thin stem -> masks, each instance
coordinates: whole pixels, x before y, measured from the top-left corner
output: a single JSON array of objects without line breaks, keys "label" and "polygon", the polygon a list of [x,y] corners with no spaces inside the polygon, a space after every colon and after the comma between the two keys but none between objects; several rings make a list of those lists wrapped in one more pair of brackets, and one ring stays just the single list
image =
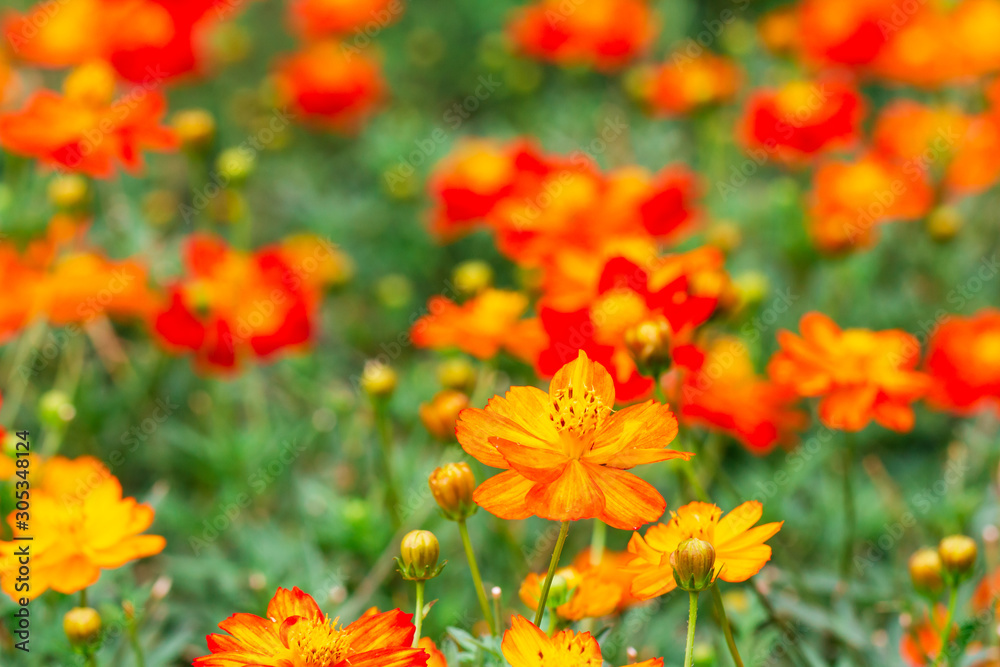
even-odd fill
[{"label": "thin stem", "polygon": [[414,583],[416,583],[415,626],[416,630],[413,641],[413,647],[416,647],[421,637],[424,607],[424,590],[426,581],[419,580]]},{"label": "thin stem", "polygon": [[145,662],[143,649],[138,635],[136,623],[133,621],[130,625],[130,641],[136,661],[136,667],[145,667]]},{"label": "thin stem", "polygon": [[722,597],[717,585],[713,585],[711,588],[713,598],[729,651],[736,667],[744,667],[736,645],[724,606]]},{"label": "thin stem", "polygon": [[496,628],[493,615],[488,601],[468,531],[465,519],[461,519],[458,523],[459,529],[468,563],[484,618],[489,626],[492,635],[496,636]]},{"label": "thin stem", "polygon": [[543,584],[534,621],[535,626],[539,626],[546,607],[546,603],[553,578],[558,565],[562,550],[567,537],[570,523],[569,521],[564,521],[561,525],[559,535],[552,556],[546,578]]},{"label": "thin stem", "polygon": [[398,500],[392,462],[392,442],[391,427],[387,407],[382,401],[376,399],[374,405],[376,426],[378,433],[383,463],[383,470],[385,475],[386,495],[386,502],[390,510],[394,528],[398,529],[401,524],[400,510]]},{"label": "thin stem", "polygon": [[693,651],[695,635],[695,630],[697,617],[698,597],[698,592],[689,592],[689,614],[687,638],[684,667],[691,667],[693,662]]},{"label": "thin stem", "polygon": [[554,635],[558,627],[558,615],[554,608],[550,614],[549,623],[547,633],[550,637]]},{"label": "thin stem", "polygon": [[85,588],[80,591],[80,608],[84,608],[88,607],[88,590],[89,589]]},{"label": "thin stem", "polygon": [[855,447],[853,434],[845,433],[843,452],[843,482],[845,529],[845,541],[843,549],[840,572],[845,584],[848,580],[853,558],[856,527],[856,516],[854,492],[852,478],[852,473],[855,456]]},{"label": "thin stem", "polygon": [[958,587],[949,582],[949,602],[947,612],[946,620],[941,630],[940,637],[940,643],[941,647],[931,667],[938,667],[941,663],[942,659],[946,656],[947,652],[958,594]]},{"label": "thin stem", "polygon": [[593,528],[590,553],[590,564],[596,566],[602,561],[606,544],[607,526],[604,522],[597,518],[593,519]]}]

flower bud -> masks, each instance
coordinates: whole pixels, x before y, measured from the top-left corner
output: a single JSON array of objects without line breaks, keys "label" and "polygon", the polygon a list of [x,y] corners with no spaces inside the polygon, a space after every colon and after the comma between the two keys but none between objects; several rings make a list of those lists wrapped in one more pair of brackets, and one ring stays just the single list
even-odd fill
[{"label": "flower bud", "polygon": [[253,171],[255,166],[255,159],[253,153],[245,149],[229,148],[220,153],[215,164],[221,176],[234,186],[239,186],[243,184]]},{"label": "flower bud", "polygon": [[419,410],[420,419],[429,432],[436,438],[445,442],[451,442],[455,440],[456,421],[460,412],[469,406],[469,396],[459,391],[447,389],[436,394],[431,401],[420,405]]},{"label": "flower bud", "polygon": [[964,222],[961,214],[956,208],[949,206],[942,206],[933,210],[929,215],[926,222],[926,228],[928,233],[932,240],[941,243],[947,242],[953,239],[960,231]]},{"label": "flower bud", "polygon": [[200,153],[208,149],[214,140],[216,129],[215,119],[207,110],[199,108],[176,111],[171,118],[171,124],[183,148],[191,153]]},{"label": "flower bud", "polygon": [[70,642],[77,645],[91,643],[99,637],[102,625],[101,617],[95,609],[88,607],[75,607],[65,614],[63,621],[64,631]]},{"label": "flower bud", "polygon": [[913,585],[919,591],[935,595],[941,592],[944,584],[942,576],[942,562],[937,550],[930,548],[922,548],[915,552],[909,559],[909,571]]},{"label": "flower bud", "polygon": [[676,550],[670,555],[669,560],[674,572],[674,578],[679,587],[690,592],[695,592],[707,589],[713,581],[715,558],[715,549],[711,543],[697,538],[690,538],[680,543]]},{"label": "flower bud", "polygon": [[706,240],[708,244],[717,248],[724,253],[730,253],[739,247],[742,242],[742,233],[739,226],[729,221],[719,221],[707,229]]},{"label": "flower bud", "polygon": [[41,396],[39,404],[39,418],[46,426],[54,428],[61,428],[75,417],[76,411],[68,396],[64,392],[57,390],[50,390]]},{"label": "flower bud", "polygon": [[447,389],[452,389],[469,393],[473,388],[476,381],[476,369],[470,361],[463,357],[455,357],[441,362],[437,368],[437,377],[442,386]]},{"label": "flower bud", "polygon": [[401,543],[401,559],[397,559],[398,570],[406,580],[422,581],[436,577],[440,572],[445,563],[438,564],[440,549],[438,540],[432,532],[421,530],[414,530],[405,535]]},{"label": "flower bud", "polygon": [[475,478],[468,464],[463,462],[450,463],[435,469],[429,477],[428,481],[431,492],[446,518],[455,521],[463,520],[475,513],[477,507],[473,501],[473,495],[476,485]]},{"label": "flower bud", "polygon": [[493,282],[493,270],[486,262],[479,260],[471,260],[462,263],[454,269],[452,278],[458,292],[464,295],[472,296],[490,287]]},{"label": "flower bud", "polygon": [[663,318],[642,321],[625,331],[624,340],[626,346],[636,363],[641,369],[651,371],[658,375],[667,369],[671,363],[671,333],[669,325]]},{"label": "flower bud", "polygon": [[87,179],[77,174],[68,174],[55,176],[48,184],[47,195],[50,202],[59,209],[64,211],[77,209],[86,204],[89,198],[89,189]]},{"label": "flower bud", "polygon": [[373,360],[366,362],[361,382],[361,387],[368,395],[374,398],[388,398],[396,389],[398,382],[398,377],[395,371],[390,367]]},{"label": "flower bud", "polygon": [[972,538],[962,535],[954,535],[945,538],[939,543],[938,551],[942,564],[947,572],[954,575],[961,576],[967,573],[974,565],[978,554],[977,545]]}]

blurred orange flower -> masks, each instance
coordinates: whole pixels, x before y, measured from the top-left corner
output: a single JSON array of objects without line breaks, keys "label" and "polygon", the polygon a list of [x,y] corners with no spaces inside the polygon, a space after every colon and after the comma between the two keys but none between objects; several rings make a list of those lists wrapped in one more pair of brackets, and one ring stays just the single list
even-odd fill
[{"label": "blurred orange flower", "polygon": [[804,315],[800,323],[801,336],[786,330],[779,331],[778,342],[781,348],[771,359],[768,369],[771,378],[779,385],[787,387],[803,397],[821,397],[819,408],[821,421],[828,427],[848,431],[860,431],[873,419],[884,427],[905,433],[913,427],[914,415],[911,403],[925,395],[931,385],[928,376],[915,370],[920,354],[920,345],[914,336],[899,330],[872,331],[865,329],[843,330],[824,314],[812,312]]},{"label": "blurred orange flower", "polygon": [[[557,574],[563,577],[570,592],[569,599],[555,610],[562,619],[577,621],[587,618],[596,618],[621,611],[638,602],[629,592],[634,575],[626,570],[625,566],[633,559],[627,552],[604,551],[600,563],[591,563],[591,551],[587,549],[575,558],[572,565],[558,570]],[[534,611],[537,607],[545,574],[528,573],[519,590],[519,596],[524,604]]]},{"label": "blurred orange flower", "polygon": [[218,625],[227,634],[208,634],[207,643],[211,654],[195,659],[193,667],[240,667],[248,665],[303,665],[361,666],[426,667],[431,656],[422,648],[410,648],[416,631],[410,616],[397,609],[382,613],[368,613],[347,626],[340,626],[337,620],[324,615],[313,598],[296,587],[291,590],[279,588],[269,603],[265,618],[238,612]]},{"label": "blurred orange flower", "polygon": [[105,63],[93,62],[73,71],[64,82],[64,95],[46,90],[35,93],[22,111],[0,114],[0,142],[10,152],[36,158],[44,165],[105,179],[113,174],[116,161],[130,171],[138,172],[142,165],[142,150],[171,150],[178,145],[171,129],[159,124],[166,111],[165,99],[158,91],[145,91],[143,96],[124,96],[114,102],[115,75]]},{"label": "blurred orange flower", "polygon": [[[520,616],[513,616],[512,627],[504,633],[501,648],[504,656],[512,667],[600,667],[604,664],[599,643],[589,632],[576,633],[571,630],[563,630],[550,637],[528,620]],[[635,663],[635,667],[662,667],[664,659],[658,658]]]},{"label": "blurred orange flower", "polygon": [[656,115],[683,115],[705,106],[726,101],[734,96],[740,83],[741,71],[732,60],[706,52],[693,59],[682,52],[675,52],[666,63],[640,71],[640,97]]},{"label": "blurred orange flower", "polygon": [[937,327],[929,340],[925,368],[933,379],[927,400],[935,407],[965,413],[987,406],[1000,408],[1000,311],[988,307],[969,317],[952,316]]},{"label": "blurred orange flower", "polygon": [[748,101],[741,124],[740,133],[744,142],[750,150],[772,156],[786,163],[798,164],[819,153],[848,146],[856,141],[865,106],[861,96],[852,85],[838,79],[826,78],[813,81],[798,81],[787,84],[776,90],[766,89],[755,92]]},{"label": "blurred orange flower", "polygon": [[243,357],[266,358],[283,349],[295,347],[309,343],[315,324],[315,308],[319,299],[297,272],[301,268],[288,264],[279,247],[267,247],[250,254],[232,249],[219,239],[201,234],[189,236],[186,243],[185,258],[189,274],[169,287],[166,302],[152,315],[152,325],[160,340],[174,350],[195,352],[199,367],[206,370],[223,370],[236,368]]},{"label": "blurred orange flower", "polygon": [[900,11],[896,0],[839,0],[835,2],[828,0],[802,0],[797,7],[798,32],[799,36],[797,41],[809,59],[819,63],[836,63],[855,66],[869,64],[877,58],[896,26],[892,13]]},{"label": "blurred orange flower", "polygon": [[612,70],[620,67],[646,51],[657,33],[657,21],[646,0],[577,0],[571,4],[560,0],[540,0],[535,4],[519,9],[508,25],[508,33],[516,46],[527,55],[561,65],[587,65],[603,70]]},{"label": "blurred orange flower", "polygon": [[309,39],[331,35],[355,32],[354,48],[359,48],[368,41],[361,42],[362,35],[367,40],[398,19],[404,11],[404,0],[294,0],[288,5],[292,25],[298,33]]},{"label": "blurred orange flower", "polygon": [[837,252],[870,247],[877,242],[880,225],[893,220],[912,220],[920,218],[930,210],[935,198],[934,189],[923,172],[909,165],[892,162],[877,154],[868,154],[851,161],[828,161],[821,164],[814,173],[809,214],[809,231],[817,246],[825,252]]},{"label": "blurred orange flower", "polygon": [[766,454],[778,444],[792,445],[808,421],[806,415],[793,407],[799,396],[787,389],[778,386],[755,373],[748,348],[740,339],[733,337],[718,337],[711,342],[699,367],[686,375],[680,389],[681,419],[729,433],[754,454]]},{"label": "blurred orange flower", "polygon": [[[900,653],[908,665],[912,667],[922,667],[935,663],[938,655],[942,648],[941,631],[948,619],[948,612],[943,604],[935,604],[933,611],[933,620],[930,614],[925,613],[922,619],[904,630],[900,643]],[[958,626],[952,626],[952,638],[958,632]]]},{"label": "blurred orange flower", "polygon": [[[123,498],[121,484],[100,461],[90,457],[71,459],[55,457],[44,462],[40,484],[36,484],[32,494],[31,541],[32,562],[31,579],[27,587],[18,582],[18,549],[26,543],[20,541],[0,542],[0,586],[13,599],[24,597],[32,599],[51,589],[67,594],[78,592],[96,582],[102,570],[120,567],[130,561],[160,553],[166,544],[161,536],[141,534],[153,523],[154,511],[150,506],[137,503],[134,498]],[[15,511],[7,517],[15,539],[30,532],[17,528]]]},{"label": "blurred orange flower", "polygon": [[635,575],[631,593],[642,600],[656,597],[676,589],[676,584],[669,558],[681,542],[691,538],[697,538],[711,543],[715,550],[714,576],[726,582],[743,582],[756,574],[771,558],[771,547],[764,543],[781,529],[783,521],[755,526],[762,516],[762,504],[758,501],[747,501],[723,517],[721,509],[713,504],[702,502],[692,502],[678,509],[667,524],[656,524],[648,529],[644,538],[637,533],[633,534],[627,549],[635,557],[628,567]]},{"label": "blurred orange flower", "polygon": [[529,305],[527,297],[519,292],[489,288],[460,305],[443,296],[432,297],[428,305],[429,313],[416,321],[411,330],[411,336],[415,346],[437,349],[457,348],[480,359],[488,359],[497,355],[502,348],[510,352],[524,349],[524,334],[537,335],[530,322],[521,319]]},{"label": "blurred orange flower", "polygon": [[693,455],[666,448],[677,435],[677,421],[667,406],[650,401],[613,412],[615,393],[611,375],[581,350],[577,359],[560,369],[552,380],[548,394],[534,387],[512,387],[504,397],[493,397],[485,409],[469,408],[460,414],[456,436],[465,451],[486,465],[506,470],[479,485],[473,500],[488,511],[504,519],[522,519],[532,515],[560,522],[595,517],[616,528],[635,528],[661,516],[666,503],[653,486],[625,471],[637,465],[675,459],[688,459]]},{"label": "blurred orange flower", "polygon": [[309,43],[299,51],[284,57],[277,63],[274,78],[279,104],[289,106],[293,116],[319,127],[343,133],[355,133],[381,104],[386,96],[387,90],[379,65],[365,53],[353,53],[337,41],[328,40]]}]

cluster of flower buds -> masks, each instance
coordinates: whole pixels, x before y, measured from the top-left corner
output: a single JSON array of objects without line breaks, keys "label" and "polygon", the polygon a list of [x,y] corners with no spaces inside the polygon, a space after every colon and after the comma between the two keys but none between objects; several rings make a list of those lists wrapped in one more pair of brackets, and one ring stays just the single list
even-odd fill
[{"label": "cluster of flower buds", "polygon": [[909,561],[909,569],[912,582],[918,592],[934,598],[943,591],[946,585],[956,586],[970,574],[978,557],[977,543],[970,537],[963,535],[953,535],[943,538],[936,549],[929,547],[921,548],[912,555]]}]

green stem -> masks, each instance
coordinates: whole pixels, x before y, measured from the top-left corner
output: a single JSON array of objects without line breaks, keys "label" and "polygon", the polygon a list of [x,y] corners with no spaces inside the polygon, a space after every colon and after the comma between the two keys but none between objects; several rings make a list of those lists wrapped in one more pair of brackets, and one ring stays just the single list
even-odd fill
[{"label": "green stem", "polygon": [[536,611],[534,622],[535,626],[539,626],[546,607],[546,603],[553,578],[558,565],[562,550],[567,537],[570,523],[569,521],[563,521],[561,525],[559,535],[552,556],[546,578],[543,584]]},{"label": "green stem", "polygon": [[855,456],[855,447],[853,434],[845,433],[845,439],[843,451],[843,484],[845,527],[845,540],[841,562],[841,577],[845,583],[848,581],[853,558],[856,526],[856,518],[855,501],[852,477],[852,472]]},{"label": "green stem", "polygon": [[724,606],[722,597],[717,585],[713,585],[711,589],[714,602],[729,650],[736,667],[744,667],[736,645]]},{"label": "green stem", "polygon": [[486,594],[468,531],[465,519],[461,519],[458,523],[459,529],[468,563],[484,618],[489,626],[491,633],[495,637],[496,627],[493,615]]},{"label": "green stem", "polygon": [[931,667],[937,667],[941,664],[942,658],[946,657],[958,594],[958,587],[949,583],[949,601],[946,620],[941,630],[940,637],[940,643],[941,647]]},{"label": "green stem", "polygon": [[130,641],[136,661],[136,667],[145,667],[144,653],[139,638],[135,621],[130,626]]},{"label": "green stem", "polygon": [[88,607],[88,591],[86,587],[80,591],[80,608],[84,608]]},{"label": "green stem", "polygon": [[596,518],[593,521],[593,528],[590,553],[589,558],[591,565],[596,566],[602,561],[606,544],[607,526],[604,522]]},{"label": "green stem", "polygon": [[698,599],[698,592],[689,592],[689,614],[687,638],[684,667],[691,667],[693,662],[693,653],[697,615]]},{"label": "green stem", "polygon": [[375,418],[381,450],[385,479],[386,493],[385,498],[390,510],[394,528],[399,529],[401,522],[400,511],[392,465],[392,442],[391,427],[387,407],[381,400],[375,398]]},{"label": "green stem", "polygon": [[416,647],[421,637],[424,606],[424,590],[426,581],[419,580],[414,583],[416,583],[415,626],[416,630],[413,641],[413,647]]},{"label": "green stem", "polygon": [[553,608],[550,614],[549,623],[547,633],[550,637],[554,635],[558,627],[558,615]]}]

